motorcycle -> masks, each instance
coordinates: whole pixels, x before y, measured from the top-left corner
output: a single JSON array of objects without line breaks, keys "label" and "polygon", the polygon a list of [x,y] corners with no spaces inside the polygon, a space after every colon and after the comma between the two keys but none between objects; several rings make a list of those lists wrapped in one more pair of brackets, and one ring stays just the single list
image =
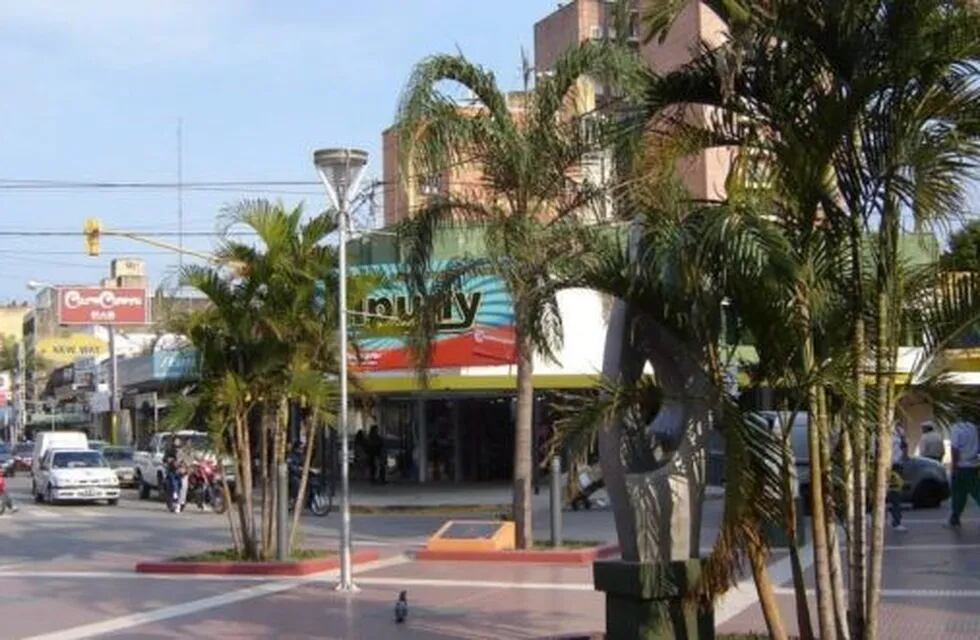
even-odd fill
[{"label": "motorcycle", "polygon": [[199,509],[203,509],[205,504],[209,505],[215,513],[221,514],[225,512],[227,507],[218,466],[213,460],[202,459],[194,462],[189,474],[188,483],[188,500],[196,503]]},{"label": "motorcycle", "polygon": [[[318,517],[325,517],[332,509],[332,493],[327,486],[319,470],[311,468],[308,476],[304,506],[310,510],[312,514]],[[302,472],[301,466],[290,464],[289,469],[289,494],[290,498],[289,509],[294,510]]]}]

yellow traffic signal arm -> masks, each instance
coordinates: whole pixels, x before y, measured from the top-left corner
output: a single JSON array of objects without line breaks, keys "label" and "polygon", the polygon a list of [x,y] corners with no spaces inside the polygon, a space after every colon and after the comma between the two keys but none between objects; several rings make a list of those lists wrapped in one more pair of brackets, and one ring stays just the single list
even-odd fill
[{"label": "yellow traffic signal arm", "polygon": [[231,261],[224,260],[214,255],[185,248],[160,240],[133,232],[121,230],[105,229],[98,218],[88,218],[85,223],[83,230],[85,236],[88,255],[93,256],[101,255],[101,236],[121,237],[182,254],[199,258],[218,265],[235,266]]}]

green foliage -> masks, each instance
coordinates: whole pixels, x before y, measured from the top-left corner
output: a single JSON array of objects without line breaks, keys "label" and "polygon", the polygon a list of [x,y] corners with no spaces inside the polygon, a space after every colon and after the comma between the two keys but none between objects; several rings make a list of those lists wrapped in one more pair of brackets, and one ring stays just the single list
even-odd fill
[{"label": "green foliage", "polygon": [[949,241],[949,247],[942,257],[942,263],[947,269],[958,271],[980,272],[980,221],[972,220],[951,235]]},{"label": "green foliage", "polygon": [[[398,129],[402,155],[402,178],[412,186],[418,177],[440,176],[466,164],[482,169],[475,185],[465,185],[461,193],[446,193],[428,199],[402,228],[410,288],[430,300],[416,325],[414,344],[422,367],[427,363],[440,296],[446,296],[460,279],[477,273],[501,276],[514,300],[517,326],[539,352],[553,358],[561,340],[561,323],[551,277],[557,265],[584,250],[578,229],[584,221],[600,220],[607,187],[582,170],[583,156],[604,150],[614,130],[600,112],[579,113],[568,105],[579,97],[577,83],[585,76],[620,87],[625,98],[635,97],[645,72],[637,59],[625,48],[589,43],[569,52],[557,63],[553,74],[539,80],[532,90],[509,102],[491,73],[459,56],[435,56],[419,63],[402,96]],[[481,258],[461,258],[435,278],[431,274],[434,239],[441,226],[479,225],[485,234],[485,251]],[[477,98],[472,106],[460,105],[442,90],[448,81],[468,90]]]},{"label": "green foliage", "polygon": [[[256,233],[258,244],[245,244],[229,234],[216,253],[221,262],[234,267],[187,266],[181,274],[181,283],[200,290],[211,303],[205,308],[176,315],[171,322],[174,329],[187,336],[200,355],[201,377],[195,396],[178,402],[172,415],[174,425],[192,420],[206,424],[218,443],[226,443],[241,470],[251,464],[252,452],[261,448],[251,441],[249,425],[253,412],[276,416],[276,420],[263,420],[260,436],[271,452],[266,463],[281,462],[285,449],[285,408],[292,401],[309,410],[319,426],[332,424],[336,397],[333,375],[340,367],[335,332],[337,318],[336,250],[324,242],[335,229],[333,218],[325,213],[305,219],[302,207],[287,209],[281,204],[256,199],[227,207],[223,213],[227,230],[242,224]],[[254,515],[245,507],[239,510],[239,528],[245,556],[262,557],[270,553],[272,522],[263,523],[262,545],[258,544]],[[263,515],[271,519],[269,487],[262,487]],[[239,472],[238,496],[241,501],[252,494]]]}]

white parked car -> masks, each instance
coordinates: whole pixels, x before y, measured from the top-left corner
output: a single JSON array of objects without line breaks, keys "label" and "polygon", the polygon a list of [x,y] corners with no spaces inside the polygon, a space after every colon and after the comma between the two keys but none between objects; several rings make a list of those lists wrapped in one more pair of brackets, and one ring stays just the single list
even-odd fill
[{"label": "white parked car", "polygon": [[80,431],[50,431],[38,432],[35,437],[31,471],[33,475],[37,475],[41,462],[49,450],[56,449],[89,449],[89,442],[85,433]]},{"label": "white parked car", "polygon": [[99,452],[86,449],[49,449],[43,458],[34,479],[35,500],[39,502],[44,501],[52,504],[62,501],[89,501],[106,500],[109,505],[117,505],[120,494],[119,481],[116,474]]}]

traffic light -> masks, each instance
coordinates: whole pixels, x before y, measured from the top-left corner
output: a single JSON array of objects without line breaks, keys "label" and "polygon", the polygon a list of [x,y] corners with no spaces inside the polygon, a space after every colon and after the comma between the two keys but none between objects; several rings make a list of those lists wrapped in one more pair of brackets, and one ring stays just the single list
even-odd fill
[{"label": "traffic light", "polygon": [[86,220],[84,227],[84,233],[86,242],[87,250],[89,256],[99,256],[101,247],[100,243],[102,227],[100,219],[95,218],[90,218]]}]

